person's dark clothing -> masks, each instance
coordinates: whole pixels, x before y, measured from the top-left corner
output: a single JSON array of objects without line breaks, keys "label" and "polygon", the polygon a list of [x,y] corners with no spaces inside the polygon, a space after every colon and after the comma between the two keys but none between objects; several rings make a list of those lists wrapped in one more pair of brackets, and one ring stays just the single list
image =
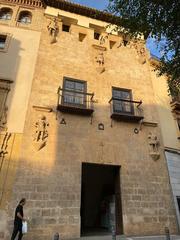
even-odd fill
[{"label": "person's dark clothing", "polygon": [[17,237],[16,236],[18,233],[19,232],[18,240],[21,240],[23,235],[22,232],[22,219],[20,219],[17,215],[19,212],[22,217],[23,217],[23,207],[22,205],[18,205],[15,211],[14,226],[13,232],[12,235],[11,240],[13,240]]},{"label": "person's dark clothing", "polygon": [[18,240],[21,240],[23,235],[22,232],[22,226],[14,225],[14,227],[12,235],[11,240],[15,240],[16,237],[19,231],[19,233]]},{"label": "person's dark clothing", "polygon": [[17,215],[18,211],[23,218],[23,206],[22,205],[18,205],[16,208],[15,212],[14,225],[22,226],[22,219],[20,219]]}]

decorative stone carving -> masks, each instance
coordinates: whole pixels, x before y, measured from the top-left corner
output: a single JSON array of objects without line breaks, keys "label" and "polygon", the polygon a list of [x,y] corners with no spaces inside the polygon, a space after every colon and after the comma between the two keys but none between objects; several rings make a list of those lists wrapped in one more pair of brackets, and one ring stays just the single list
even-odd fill
[{"label": "decorative stone carving", "polygon": [[2,116],[0,120],[0,129],[5,130],[6,128],[7,118],[7,114],[8,108],[9,107],[5,106],[3,111]]},{"label": "decorative stone carving", "polygon": [[55,18],[52,20],[51,20],[47,27],[49,32],[50,37],[51,35],[51,39],[50,43],[52,44],[56,42],[57,40],[56,39],[59,29],[57,22],[57,19]]},{"label": "decorative stone carving", "polygon": [[106,35],[101,35],[99,39],[99,43],[100,45],[104,45],[106,43],[106,39],[107,41],[109,37],[108,34]]},{"label": "decorative stone carving", "polygon": [[97,70],[99,73],[103,73],[105,71],[104,64],[104,56],[103,52],[99,52],[96,58],[96,62],[97,62],[99,66],[98,65]]},{"label": "decorative stone carving", "polygon": [[159,141],[156,135],[150,132],[148,136],[149,145],[150,151],[150,155],[154,160],[158,160],[160,156],[159,149]]},{"label": "decorative stone carving", "polygon": [[141,64],[145,64],[146,62],[146,51],[144,47],[140,47],[137,51],[139,58],[139,60]]},{"label": "decorative stone carving", "polygon": [[43,114],[35,124],[35,126],[36,130],[34,135],[32,136],[35,138],[33,138],[35,146],[36,147],[38,151],[44,147],[46,146],[47,139],[48,135],[47,126],[48,128],[49,124],[47,121],[45,116]]},{"label": "decorative stone carving", "polygon": [[140,43],[137,41],[132,41],[128,43],[128,47],[130,48],[134,48],[136,51],[138,55],[138,59],[141,64],[145,64],[146,62],[146,50],[142,43]]},{"label": "decorative stone carving", "polygon": [[[8,154],[7,147],[8,149],[8,142],[11,136],[11,133],[6,132],[6,134],[5,134],[1,145],[0,152],[0,157],[4,158],[5,155]],[[1,164],[2,166],[2,163]]]},{"label": "decorative stone carving", "polygon": [[104,57],[103,52],[99,52],[97,57],[96,58],[96,62],[100,65],[98,66],[103,66],[104,64]]}]

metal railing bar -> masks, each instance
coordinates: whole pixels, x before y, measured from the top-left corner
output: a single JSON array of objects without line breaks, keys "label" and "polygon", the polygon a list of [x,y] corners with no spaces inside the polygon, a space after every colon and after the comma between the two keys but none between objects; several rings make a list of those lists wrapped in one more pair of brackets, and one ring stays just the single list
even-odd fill
[{"label": "metal railing bar", "polygon": [[112,97],[109,101],[110,104],[113,100],[117,101],[121,102],[120,101],[124,102],[135,103],[140,104],[138,105],[139,107],[142,103],[142,101],[136,101],[119,98],[116,98]]},{"label": "metal railing bar", "polygon": [[84,95],[87,96],[85,95],[89,96],[92,96],[93,98],[94,94],[95,93],[89,93],[78,91],[72,90],[61,88],[58,89],[58,94],[60,94],[60,91],[65,92],[70,92]]}]

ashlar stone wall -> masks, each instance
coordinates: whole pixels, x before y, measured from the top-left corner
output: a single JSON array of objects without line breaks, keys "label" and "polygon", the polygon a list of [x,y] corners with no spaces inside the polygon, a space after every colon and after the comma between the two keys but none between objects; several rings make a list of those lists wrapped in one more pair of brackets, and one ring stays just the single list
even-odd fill
[{"label": "ashlar stone wall", "polygon": [[[62,238],[80,237],[81,174],[82,162],[106,164],[121,166],[120,179],[123,216],[123,226],[125,235],[144,235],[163,234],[165,225],[169,227],[172,233],[177,232],[177,227],[173,202],[171,194],[166,163],[164,156],[160,128],[156,123],[159,123],[153,91],[147,49],[144,56],[139,55],[136,46],[130,45],[124,46],[121,36],[110,36],[115,43],[111,50],[107,41],[104,46],[99,46],[99,41],[93,39],[94,30],[74,25],[71,25],[70,32],[61,31],[62,21],[58,21],[59,30],[55,43],[50,44],[50,37],[47,27],[51,19],[45,16],[32,90],[26,121],[19,167],[14,187],[11,205],[9,212],[9,219],[11,220],[15,206],[21,197],[27,197],[27,202],[24,213],[29,217],[29,232],[24,239],[51,239],[53,233],[57,231],[61,234]],[[87,91],[95,94],[94,112],[92,122],[90,117],[61,113],[56,111],[58,98],[57,90],[63,83],[64,76],[87,81]],[[140,129],[140,123],[133,123],[113,121],[111,127],[110,108],[109,100],[112,96],[112,86],[123,88],[132,89],[133,100],[143,100],[144,121],[155,124],[142,124],[139,134],[134,134],[134,128]],[[35,140],[37,122],[41,119],[43,114],[46,127],[46,134],[45,143],[40,150]],[[148,136],[150,132],[156,135],[160,143],[159,149],[160,157],[157,161],[153,160],[149,153],[149,147]],[[96,60],[98,52],[102,47],[107,48],[103,52],[104,57],[103,72],[99,71],[99,66]],[[79,34],[81,30],[86,36],[83,42],[79,41]],[[98,123],[104,123],[104,131],[98,130]],[[60,124],[63,117],[67,124]]]}]

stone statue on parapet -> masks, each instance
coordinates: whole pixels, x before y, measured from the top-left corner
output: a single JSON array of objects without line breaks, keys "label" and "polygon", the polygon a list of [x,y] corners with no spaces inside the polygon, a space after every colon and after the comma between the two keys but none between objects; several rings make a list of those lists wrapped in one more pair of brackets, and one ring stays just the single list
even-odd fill
[{"label": "stone statue on parapet", "polygon": [[103,66],[104,64],[104,57],[103,52],[100,52],[96,58],[96,62],[100,65],[98,66]]},{"label": "stone statue on parapet", "polygon": [[52,37],[51,42],[51,43],[55,43],[56,41],[57,34],[59,30],[58,24],[57,23],[57,19],[55,18],[52,20],[51,20],[47,27],[48,31],[49,31],[49,35]]}]

